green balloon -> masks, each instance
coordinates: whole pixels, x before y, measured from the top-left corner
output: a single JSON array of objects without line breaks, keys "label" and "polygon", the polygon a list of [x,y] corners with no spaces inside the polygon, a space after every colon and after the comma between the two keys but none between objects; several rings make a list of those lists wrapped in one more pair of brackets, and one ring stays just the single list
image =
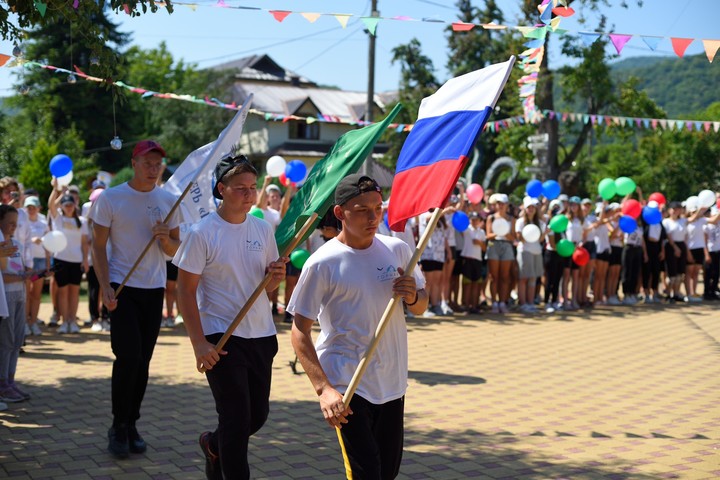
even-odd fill
[{"label": "green balloon", "polygon": [[605,178],[599,182],[598,187],[598,192],[604,200],[609,200],[613,198],[617,192],[616,182],[614,180],[609,178]]},{"label": "green balloon", "polygon": [[551,219],[549,226],[552,231],[556,233],[562,233],[566,231],[569,223],[568,218],[562,214],[558,214]]},{"label": "green balloon", "polygon": [[253,206],[249,212],[249,214],[256,217],[260,219],[264,219],[264,214],[260,208]]},{"label": "green balloon", "polygon": [[631,193],[636,190],[636,185],[634,181],[628,177],[620,177],[615,180],[616,192],[618,195],[623,196],[627,195]]},{"label": "green balloon", "polygon": [[292,252],[290,256],[290,260],[292,265],[301,270],[305,263],[310,256],[310,252],[304,249],[299,249]]},{"label": "green balloon", "polygon": [[572,256],[576,248],[574,243],[569,240],[565,239],[561,239],[556,246],[556,250],[558,254],[562,257],[568,257]]}]

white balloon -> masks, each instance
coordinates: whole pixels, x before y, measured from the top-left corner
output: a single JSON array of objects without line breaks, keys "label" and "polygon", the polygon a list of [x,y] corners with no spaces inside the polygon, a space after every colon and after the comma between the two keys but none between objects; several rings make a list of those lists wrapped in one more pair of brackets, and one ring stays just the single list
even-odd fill
[{"label": "white balloon", "polygon": [[700,205],[698,196],[692,196],[688,198],[687,197],[685,209],[690,212],[697,210],[698,209]]},{"label": "white balloon", "polygon": [[659,206],[658,202],[652,200],[648,202],[647,206],[650,208],[655,208],[655,209],[659,208]]},{"label": "white balloon", "polygon": [[492,226],[493,233],[494,233],[498,236],[503,236],[507,235],[510,231],[510,225],[508,221],[502,218],[498,218],[493,221]]},{"label": "white balloon", "polygon": [[529,243],[534,243],[539,241],[541,234],[541,232],[538,226],[534,224],[528,224],[523,227],[522,232],[522,236],[524,240]]},{"label": "white balloon", "polygon": [[73,178],[73,172],[72,170],[65,175],[61,177],[57,177],[57,182],[59,186],[66,186],[70,184]]},{"label": "white balloon", "polygon": [[59,231],[51,231],[42,236],[42,243],[43,247],[51,253],[57,253],[65,249],[67,245],[67,238],[63,232]]},{"label": "white balloon", "polygon": [[280,156],[276,155],[271,157],[267,160],[266,167],[267,174],[272,177],[278,177],[285,172],[286,162],[284,158]]},{"label": "white balloon", "polygon": [[716,195],[714,191],[708,190],[702,190],[698,195],[699,205],[702,207],[709,208],[716,204]]}]

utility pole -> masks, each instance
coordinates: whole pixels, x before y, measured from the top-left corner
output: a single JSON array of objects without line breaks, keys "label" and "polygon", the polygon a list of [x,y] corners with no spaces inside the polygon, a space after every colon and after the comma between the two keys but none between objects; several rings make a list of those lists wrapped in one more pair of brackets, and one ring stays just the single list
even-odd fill
[{"label": "utility pole", "polygon": [[[375,35],[368,31],[369,39],[368,62],[368,82],[366,106],[365,121],[369,122],[373,122],[374,92],[375,64],[375,46],[377,30],[376,26]],[[363,164],[361,170],[362,174],[369,175],[369,163],[372,158],[372,151],[369,156]],[[377,0],[372,0],[371,5],[371,17],[378,17],[379,13],[377,10]]]}]

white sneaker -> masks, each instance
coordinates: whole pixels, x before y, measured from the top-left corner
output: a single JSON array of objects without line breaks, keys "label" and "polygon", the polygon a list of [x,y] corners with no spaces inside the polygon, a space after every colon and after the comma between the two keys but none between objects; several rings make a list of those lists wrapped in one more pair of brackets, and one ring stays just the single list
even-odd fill
[{"label": "white sneaker", "polygon": [[493,302],[492,305],[491,309],[491,313],[495,314],[500,313],[499,306],[500,305],[496,302]]},{"label": "white sneaker", "polygon": [[545,309],[544,311],[547,313],[553,313],[555,312],[555,308],[551,305],[548,305]]},{"label": "white sneaker", "polygon": [[34,336],[38,336],[42,335],[42,331],[40,328],[40,327],[37,322],[30,326],[31,331]]},{"label": "white sneaker", "polygon": [[102,325],[100,321],[97,321],[93,323],[91,327],[91,331],[97,333],[102,331],[103,330]]},{"label": "white sneaker", "polygon": [[68,323],[64,322],[58,327],[57,332],[59,334],[65,334],[69,333],[69,327]]},{"label": "white sneaker", "polygon": [[427,318],[431,318],[436,317],[436,314],[429,308],[423,313],[423,317]]},{"label": "white sneaker", "polygon": [[25,322],[24,335],[26,337],[32,335],[32,332],[30,326],[26,323]]},{"label": "white sneaker", "polygon": [[617,296],[612,296],[608,299],[607,304],[609,305],[613,305],[615,306],[623,304],[619,301],[619,300]]},{"label": "white sneaker", "polygon": [[442,312],[443,315],[452,315],[456,312],[449,307],[447,303],[443,301],[440,306],[440,308]]},{"label": "white sneaker", "polygon": [[75,322],[74,322],[69,325],[69,333],[76,334],[80,332],[80,330],[78,324]]},{"label": "white sneaker", "polygon": [[178,314],[174,319],[174,323],[175,325],[179,325],[183,323],[184,323],[184,321],[182,315]]}]

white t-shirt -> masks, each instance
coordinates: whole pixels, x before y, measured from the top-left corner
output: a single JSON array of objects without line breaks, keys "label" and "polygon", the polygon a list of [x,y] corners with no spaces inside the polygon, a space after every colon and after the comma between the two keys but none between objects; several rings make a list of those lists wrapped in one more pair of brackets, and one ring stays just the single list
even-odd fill
[{"label": "white t-shirt", "polygon": [[[446,252],[445,248],[447,235],[441,223],[439,221],[435,228],[427,244],[421,255],[421,260],[427,260],[436,261],[444,263],[446,260],[445,256]],[[421,238],[427,226],[430,215],[420,215],[419,231],[419,235]],[[447,228],[452,228],[448,226]]]},{"label": "white t-shirt", "polygon": [[[12,238],[12,244],[19,249],[10,256],[6,258],[6,267],[1,271],[4,273],[16,275],[20,275],[25,271],[24,254],[24,248],[23,244],[14,238]],[[24,291],[24,286],[25,282],[21,281],[19,282],[13,282],[4,285],[4,292],[20,292]],[[7,303],[5,303],[6,314],[0,313],[0,316],[7,316]],[[2,293],[3,301],[6,302],[5,294]]]},{"label": "white t-shirt", "polygon": [[[316,341],[316,350],[322,367],[334,388],[344,393],[362,357],[369,346],[386,307],[392,298],[392,281],[399,276],[396,268],[406,266],[413,253],[404,241],[391,237],[376,235],[371,246],[361,250],[353,249],[336,239],[330,240],[308,259],[302,270],[298,283],[288,304],[288,312],[312,319],[318,319],[321,331]],[[408,358],[407,333],[403,309],[398,305],[394,310],[376,350],[358,387],[357,394],[374,404],[381,404],[403,397],[407,387]],[[413,273],[418,289],[424,288],[425,282],[420,269],[416,268]]]},{"label": "white t-shirt", "polygon": [[591,228],[591,225],[595,223],[598,219],[596,215],[591,213],[587,216],[586,216],[583,222],[584,237],[584,241],[593,241],[595,234],[595,228]]},{"label": "white t-shirt", "polygon": [[[90,214],[92,221],[99,225],[110,228],[109,242],[111,246],[111,255],[109,259],[110,282],[121,283],[152,237],[151,229],[156,223],[156,219],[162,221],[170,211],[176,200],[174,195],[158,187],[153,188],[150,192],[140,192],[124,183],[118,186],[105,190],[96,200]],[[127,286],[148,289],[166,287],[166,269],[165,256],[158,242],[155,241],[126,283]],[[169,221],[170,230],[178,227],[178,217],[176,213]]]},{"label": "white t-shirt", "polygon": [[[538,241],[534,242],[527,242],[526,240],[522,240],[522,241],[518,243],[517,250],[519,252],[527,252],[531,254],[537,255],[542,254],[542,245]],[[524,217],[517,218],[515,229],[516,232],[522,232],[522,230],[525,226],[525,221]],[[540,220],[538,229],[539,228],[542,233],[545,229],[546,225]]]},{"label": "white t-shirt", "polygon": [[648,239],[655,242],[659,241],[662,235],[662,225],[658,223],[658,224],[649,225],[648,228]]},{"label": "white t-shirt", "polygon": [[665,218],[662,222],[664,227],[666,231],[667,236],[674,242],[685,242],[686,236],[687,223],[687,219],[681,218],[675,220],[671,218]]},{"label": "white t-shirt", "polygon": [[319,229],[315,229],[308,238],[307,241],[308,250],[311,254],[318,250],[321,246],[325,244],[327,240],[323,237],[321,232]]},{"label": "white t-shirt", "polygon": [[700,249],[705,247],[705,238],[703,226],[707,224],[707,220],[705,217],[701,217],[687,224],[687,239],[688,249]]},{"label": "white t-shirt", "polygon": [[583,224],[579,218],[569,219],[568,227],[566,233],[567,239],[576,244],[583,242]]},{"label": "white t-shirt", "polygon": [[416,244],[413,231],[413,227],[415,223],[415,217],[411,217],[406,223],[405,228],[403,232],[397,232],[390,230],[384,221],[379,224],[377,233],[382,235],[391,236],[398,238],[402,240],[410,246],[410,248],[414,250],[416,248]]},{"label": "white t-shirt", "polygon": [[623,240],[624,236],[623,232],[619,228],[619,222],[616,220],[612,221],[613,231],[610,238],[609,242],[611,246],[616,247],[623,247]]},{"label": "white t-shirt", "polygon": [[42,245],[32,242],[32,238],[39,237],[37,238],[42,238],[49,230],[46,218],[38,214],[37,220],[34,221],[30,220],[29,224],[31,235],[31,253],[33,258],[45,258],[46,254],[46,251]]},{"label": "white t-shirt", "polygon": [[709,252],[716,252],[720,251],[720,226],[716,224],[706,223],[703,228],[706,235],[707,241],[707,247]]},{"label": "white t-shirt", "polygon": [[23,259],[25,264],[32,265],[32,236],[29,223],[29,217],[24,208],[17,208],[18,214],[17,227],[13,237],[23,246],[25,258]]},{"label": "white t-shirt", "polygon": [[[249,214],[241,225],[229,223],[214,212],[205,217],[189,231],[173,259],[173,263],[183,270],[201,276],[197,292],[197,301],[204,334],[224,333],[265,276],[267,266],[279,257],[272,226],[268,223]],[[264,290],[246,316],[233,332],[234,336],[245,338],[261,338],[276,334],[269,300]]]},{"label": "white t-shirt", "polygon": [[611,251],[611,247],[609,235],[609,231],[607,223],[602,223],[596,227],[593,231],[593,235],[592,239],[595,243],[597,253],[602,253]]},{"label": "white t-shirt", "polygon": [[264,220],[268,222],[273,228],[273,231],[275,231],[281,222],[281,217],[280,212],[267,206],[267,208],[260,209],[262,210],[264,216]]},{"label": "white t-shirt", "polygon": [[446,230],[446,236],[448,243],[448,247],[457,247],[455,236],[455,229],[449,227],[453,225],[452,224],[452,214],[446,214],[444,216],[446,223],[449,226]]},{"label": "white t-shirt", "polygon": [[482,261],[483,259],[483,255],[482,246],[474,244],[473,240],[479,240],[485,242],[486,240],[486,233],[484,228],[474,228],[471,224],[463,233],[463,239],[464,245],[460,255],[463,257],[470,258]]},{"label": "white t-shirt", "polygon": [[630,233],[626,233],[624,238],[625,240],[625,245],[637,247],[642,245],[643,237],[643,232],[642,227],[638,226],[634,232]]},{"label": "white t-shirt", "polygon": [[67,246],[61,251],[54,254],[54,258],[67,262],[80,263],[83,261],[82,248],[82,236],[85,235],[87,240],[88,230],[87,221],[83,216],[79,217],[80,223],[79,229],[75,217],[69,217],[59,214],[52,221],[53,230],[62,232],[67,239]]}]

